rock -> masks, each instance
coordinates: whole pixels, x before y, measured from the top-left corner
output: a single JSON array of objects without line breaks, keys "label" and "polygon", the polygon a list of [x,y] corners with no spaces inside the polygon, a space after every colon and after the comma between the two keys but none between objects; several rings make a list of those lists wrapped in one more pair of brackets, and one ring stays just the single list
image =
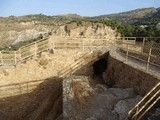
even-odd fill
[{"label": "rock", "polygon": [[49,52],[42,52],[41,55],[42,58],[48,58],[49,60]]},{"label": "rock", "polygon": [[98,120],[96,118],[92,117],[88,118],[85,120]]},{"label": "rock", "polygon": [[115,106],[113,112],[116,112],[118,114],[119,118],[119,120],[125,120],[125,119],[127,116],[128,111],[135,105],[137,104],[135,103],[138,103],[142,97],[138,96],[137,97],[132,99],[120,100]]},{"label": "rock", "polygon": [[102,89],[100,90],[103,90],[103,92],[107,91],[107,87],[108,88],[106,85],[100,84],[98,84],[97,83],[96,88]]},{"label": "rock", "polygon": [[112,93],[117,97],[120,99],[122,99],[131,98],[135,96],[135,93],[133,88],[128,88],[124,89],[118,88],[111,88],[109,89],[111,92]]},{"label": "rock", "polygon": [[118,102],[115,106],[114,110],[117,114],[118,112],[119,118],[119,120],[124,120],[127,116],[127,111],[129,110],[129,106],[125,100],[122,100]]},{"label": "rock", "polygon": [[[110,27],[106,26],[102,25],[104,24],[97,23],[93,25],[89,23],[88,24],[79,26],[74,24],[73,22],[72,24],[68,24],[63,26],[58,27],[55,31],[54,29],[53,35],[59,36],[63,36],[78,37],[85,37],[100,38],[105,38],[106,36],[109,37],[115,37],[116,33],[117,35],[116,31],[112,30]],[[81,23],[84,24],[86,23]]]}]

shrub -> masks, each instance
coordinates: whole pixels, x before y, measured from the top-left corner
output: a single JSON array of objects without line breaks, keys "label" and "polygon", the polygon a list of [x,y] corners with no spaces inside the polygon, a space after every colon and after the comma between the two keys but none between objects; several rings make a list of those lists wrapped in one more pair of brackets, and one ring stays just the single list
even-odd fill
[{"label": "shrub", "polygon": [[44,58],[42,58],[41,60],[40,58],[39,65],[43,66],[43,68],[47,68],[45,66],[49,63],[48,59]]}]

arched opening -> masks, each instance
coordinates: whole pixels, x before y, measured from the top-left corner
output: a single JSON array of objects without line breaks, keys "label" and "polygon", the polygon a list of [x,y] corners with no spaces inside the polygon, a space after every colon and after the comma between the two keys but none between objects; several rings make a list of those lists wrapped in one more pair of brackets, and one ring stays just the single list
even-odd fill
[{"label": "arched opening", "polygon": [[100,58],[100,59],[93,64],[93,77],[101,77],[102,78],[104,72],[106,71],[108,63],[108,53],[106,54]]}]

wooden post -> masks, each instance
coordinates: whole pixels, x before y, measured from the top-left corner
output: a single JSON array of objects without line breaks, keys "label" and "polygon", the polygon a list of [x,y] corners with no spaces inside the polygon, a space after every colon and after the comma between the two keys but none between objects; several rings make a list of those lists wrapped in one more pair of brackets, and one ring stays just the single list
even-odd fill
[{"label": "wooden post", "polygon": [[124,37],[122,37],[122,45],[124,42]]},{"label": "wooden post", "polygon": [[141,48],[141,53],[143,53],[144,46],[145,42],[145,38],[144,36],[143,41]]},{"label": "wooden post", "polygon": [[147,63],[146,68],[147,73],[149,69],[150,59],[152,50],[152,46],[149,51]]},{"label": "wooden post", "polygon": [[84,39],[82,37],[82,42],[83,52],[84,50]]},{"label": "wooden post", "polygon": [[19,51],[19,61],[21,61],[21,56],[22,58],[21,53],[21,49],[17,50]]},{"label": "wooden post", "polygon": [[35,50],[34,53],[35,51],[34,55],[36,59],[37,57],[37,43],[35,41],[35,45],[34,48],[35,46]]},{"label": "wooden post", "polygon": [[129,44],[127,44],[127,48],[126,55],[126,62],[128,62],[128,58],[129,50]]},{"label": "wooden post", "polygon": [[15,50],[14,52],[14,59],[15,57],[14,62],[16,63],[14,63],[16,66],[17,62],[17,54]]},{"label": "wooden post", "polygon": [[0,57],[1,63],[0,64],[3,65],[3,61],[2,52],[0,50]]},{"label": "wooden post", "polygon": [[145,36],[143,39],[143,45],[142,43],[143,47],[145,43]]},{"label": "wooden post", "polygon": [[48,39],[49,48],[50,50],[54,50],[54,46],[53,41],[51,38],[50,40]]},{"label": "wooden post", "polygon": [[52,40],[52,49],[53,53],[54,53],[56,46],[55,45],[55,41],[54,44]]}]

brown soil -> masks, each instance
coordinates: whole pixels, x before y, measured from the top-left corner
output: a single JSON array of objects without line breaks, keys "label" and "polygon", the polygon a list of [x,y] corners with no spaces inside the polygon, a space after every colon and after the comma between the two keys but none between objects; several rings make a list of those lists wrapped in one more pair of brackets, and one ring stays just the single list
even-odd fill
[{"label": "brown soil", "polygon": [[92,98],[93,94],[90,92],[85,90],[85,86],[82,84],[81,83],[81,82],[76,81],[78,82],[73,82],[71,86],[71,87],[74,92],[74,102],[79,104],[81,108],[91,107],[92,103],[91,105],[90,100]]},{"label": "brown soil", "polygon": [[26,94],[0,99],[0,119],[3,120],[45,120],[55,120],[62,112],[62,80],[58,78],[50,78],[48,79],[47,79],[34,90],[33,92]]}]

